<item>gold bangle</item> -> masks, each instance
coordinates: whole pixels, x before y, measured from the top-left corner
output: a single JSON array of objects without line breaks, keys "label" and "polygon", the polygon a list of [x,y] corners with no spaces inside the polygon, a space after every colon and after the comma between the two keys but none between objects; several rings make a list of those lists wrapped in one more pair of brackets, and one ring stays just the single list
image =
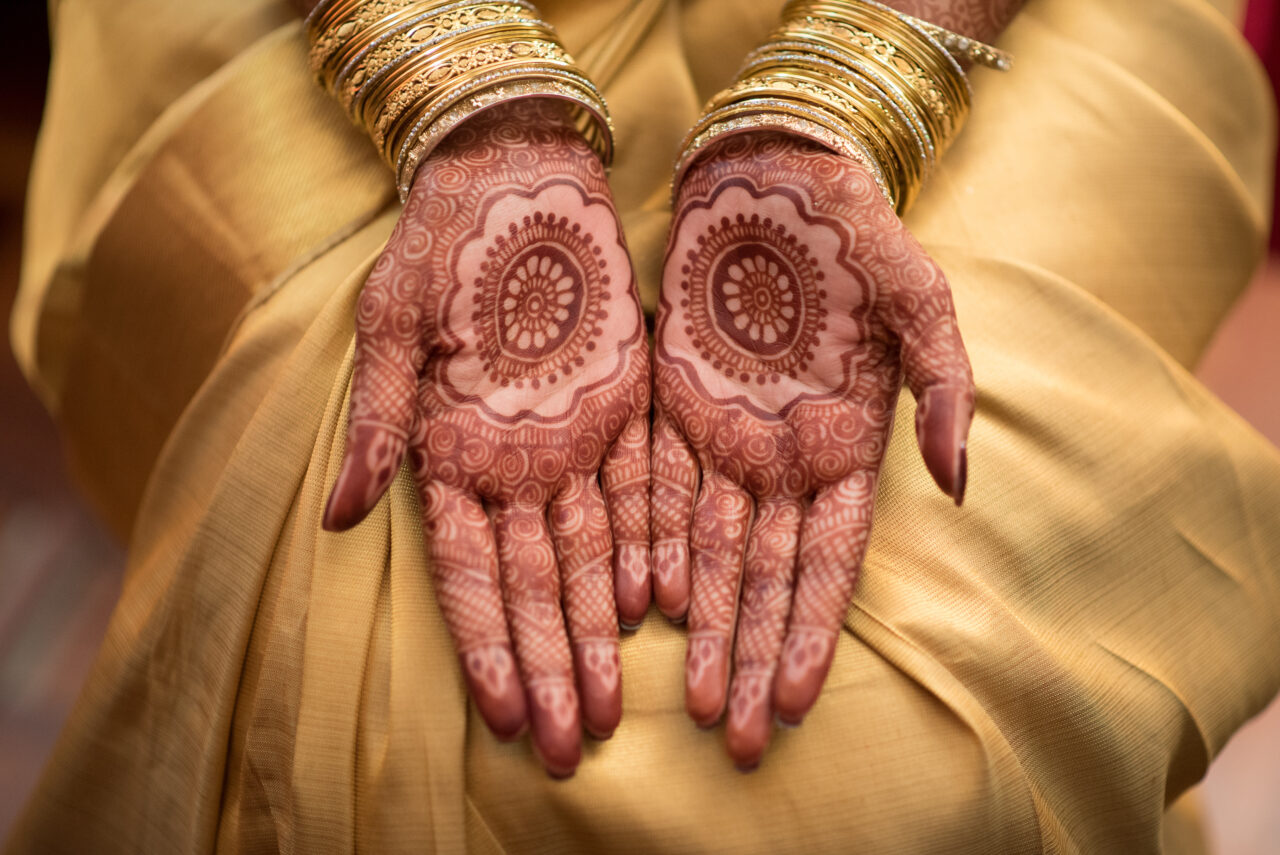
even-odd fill
[{"label": "gold bangle", "polygon": [[[894,86],[885,79],[896,79],[898,88],[906,99],[918,101],[923,114],[933,127],[934,144],[957,133],[967,109],[967,101],[952,97],[952,91],[934,79],[925,68],[906,56],[896,53],[887,57],[876,49],[885,41],[868,32],[833,25],[829,30],[818,24],[788,22],[776,32],[775,43],[800,47],[809,52],[815,52],[848,66],[856,73],[876,80],[884,88]],[[854,41],[858,35],[866,36],[867,42]],[[849,38],[842,37],[842,29],[849,34]]]},{"label": "gold bangle", "polygon": [[762,45],[748,55],[734,83],[710,98],[700,119],[686,137],[674,171],[673,192],[694,159],[711,143],[729,134],[765,129],[790,131],[864,164],[899,215],[907,211],[938,161],[962,128],[972,104],[972,89],[958,58],[1008,68],[1008,56],[989,46],[892,10],[873,0],[787,0],[781,22]]},{"label": "gold bangle", "polygon": [[823,91],[835,92],[836,99],[854,103],[881,131],[893,146],[904,171],[904,181],[909,187],[922,185],[934,163],[934,150],[927,137],[927,130],[913,122],[908,112],[904,112],[893,100],[865,81],[851,76],[842,66],[817,62],[814,57],[802,54],[784,53],[762,55],[746,65],[740,74],[744,78],[765,75],[796,79],[798,88],[812,90],[816,96]]},{"label": "gold bangle", "polygon": [[578,74],[546,71],[532,77],[506,82],[484,79],[476,82],[476,90],[465,95],[438,115],[434,115],[417,136],[410,135],[396,161],[397,187],[401,201],[407,200],[417,170],[449,133],[465,120],[497,104],[524,97],[550,97],[569,102],[574,112],[574,123],[596,154],[607,167],[612,158],[612,127],[605,104],[591,83]]},{"label": "gold bangle", "polygon": [[[949,128],[959,126],[963,121],[947,123],[933,111],[923,97],[901,76],[865,55],[853,53],[810,40],[773,41],[767,48],[807,57],[804,64],[823,68],[834,77],[859,81],[874,89],[884,98],[890,101],[905,115],[911,118],[911,124],[926,141],[930,150],[937,156],[946,148]],[[967,109],[962,103],[954,105],[945,105],[947,111]],[[754,53],[749,60],[757,58]]]},{"label": "gold bangle", "polygon": [[443,13],[435,12],[417,16],[371,43],[360,53],[353,57],[334,77],[333,89],[350,116],[359,115],[359,104],[355,103],[358,94],[363,87],[374,84],[385,74],[445,39],[459,37],[479,29],[510,23],[535,25],[539,22],[532,7],[521,0],[507,2],[450,4]]},{"label": "gold bangle", "polygon": [[[870,0],[790,0],[783,12],[801,19],[808,25],[846,43],[899,74],[945,119],[945,113],[939,109],[941,104],[964,104],[956,113],[967,113],[972,94],[967,77],[954,58],[931,36],[914,25],[915,20]],[[957,126],[945,131],[950,137],[959,130]]]},{"label": "gold bangle", "polygon": [[777,99],[760,98],[737,102],[705,115],[686,138],[682,155],[676,166],[673,191],[699,151],[720,137],[709,132],[713,125],[722,126],[722,135],[732,128],[734,133],[767,130],[793,130],[810,139],[838,153],[852,158],[863,164],[871,173],[882,193],[893,207],[898,204],[888,185],[882,166],[867,148],[864,141],[855,137],[829,114]]},{"label": "gold bangle", "polygon": [[383,158],[395,171],[402,201],[420,164],[446,135],[467,117],[504,100],[538,95],[570,102],[574,124],[607,168],[612,157],[613,135],[606,103],[592,83],[581,73],[551,27],[540,20],[527,0],[322,0],[305,22],[310,42],[310,64],[319,83],[338,99],[349,116],[366,130]]},{"label": "gold bangle", "polygon": [[433,90],[428,97],[418,98],[387,131],[381,143],[383,158],[398,172],[398,166],[411,140],[421,135],[433,117],[446,111],[454,104],[471,94],[497,82],[510,82],[521,78],[555,76],[561,73],[573,73],[573,66],[552,60],[542,63],[523,58],[517,58],[487,64],[449,79]]},{"label": "gold bangle", "polygon": [[410,78],[387,98],[382,109],[368,126],[376,147],[382,148],[393,128],[415,102],[437,98],[440,92],[464,76],[478,74],[524,63],[558,64],[567,69],[573,68],[572,59],[564,49],[556,43],[541,39],[528,38],[503,44],[481,44],[468,51],[458,53]]},{"label": "gold bangle", "polygon": [[462,71],[513,56],[516,44],[540,43],[553,46],[552,34],[544,28],[521,26],[516,31],[504,26],[502,34],[491,32],[481,36],[470,33],[418,53],[383,77],[371,87],[368,95],[362,98],[361,122],[373,132],[384,133],[387,125],[409,105]]},{"label": "gold bangle", "polygon": [[524,40],[553,42],[555,36],[547,27],[536,24],[504,24],[479,33],[468,32],[456,38],[437,42],[427,49],[415,53],[404,62],[396,65],[385,74],[378,74],[361,96],[364,105],[357,117],[361,123],[371,128],[376,126],[380,115],[396,108],[393,99],[409,97],[415,83],[419,91],[429,89],[428,83],[440,81],[451,74],[450,68],[463,55],[470,55],[473,61],[486,53],[507,51],[513,42]]},{"label": "gold bangle", "polygon": [[[902,19],[926,33],[935,40],[956,60],[964,59],[997,71],[1008,71],[1012,69],[1013,56],[978,40],[947,29],[931,22],[887,6],[874,0],[858,0],[861,4],[877,8]],[[834,0],[835,5],[849,6],[839,0]]]},{"label": "gold bangle", "polygon": [[386,17],[398,14],[408,6],[420,7],[424,11],[433,6],[443,5],[436,0],[360,0],[338,0],[308,26],[308,37],[311,45],[309,54],[312,73],[327,90],[330,80],[320,78],[321,71],[328,63],[329,58],[349,40]]},{"label": "gold bangle", "polygon": [[780,81],[773,81],[757,77],[747,77],[724,89],[708,103],[706,110],[710,113],[737,103],[759,103],[767,100],[777,104],[792,104],[808,108],[811,112],[805,116],[811,121],[817,121],[817,116],[823,116],[835,128],[846,129],[868,149],[874,160],[879,164],[888,196],[896,201],[903,196],[903,169],[887,135],[856,105],[850,102],[838,103],[826,92],[817,98],[813,92],[798,89]]}]

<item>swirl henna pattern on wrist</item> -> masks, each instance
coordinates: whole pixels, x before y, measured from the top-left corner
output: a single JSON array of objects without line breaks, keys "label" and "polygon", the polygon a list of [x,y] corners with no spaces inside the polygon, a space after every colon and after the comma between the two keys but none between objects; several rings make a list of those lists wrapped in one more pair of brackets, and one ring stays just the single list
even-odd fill
[{"label": "swirl henna pattern on wrist", "polygon": [[511,738],[529,721],[535,748],[552,774],[569,774],[579,761],[581,725],[600,738],[611,734],[621,713],[618,617],[634,622],[649,603],[647,521],[649,371],[642,317],[627,251],[599,161],[556,103],[529,100],[483,112],[454,132],[422,167],[403,215],[360,296],[347,454],[325,517],[327,528],[355,524],[386,489],[407,449],[421,496],[438,600],[456,644],[472,697],[495,733]]},{"label": "swirl henna pattern on wrist", "polygon": [[1024,4],[1026,0],[880,0],[886,5],[924,20],[982,41],[991,42],[1005,28]]},{"label": "swirl henna pattern on wrist", "polygon": [[[713,145],[690,170],[680,188],[655,332],[655,388],[659,411],[654,430],[652,499],[655,587],[659,603],[681,601],[680,579],[690,580],[686,703],[697,723],[710,726],[729,708],[728,745],[739,765],[754,766],[768,741],[773,715],[796,723],[818,697],[868,538],[877,477],[904,377],[919,400],[917,429],[925,460],[940,486],[959,501],[963,491],[963,441],[972,412],[972,381],[945,277],[898,221],[864,168],[805,141],[774,133],[731,137]],[[657,546],[687,540],[691,557]],[[698,468],[703,482],[694,502]]]}]

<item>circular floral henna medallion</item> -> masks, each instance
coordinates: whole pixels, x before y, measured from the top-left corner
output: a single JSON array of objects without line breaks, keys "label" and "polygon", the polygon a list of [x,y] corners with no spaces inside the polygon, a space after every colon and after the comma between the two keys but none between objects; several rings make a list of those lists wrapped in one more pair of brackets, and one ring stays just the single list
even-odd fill
[{"label": "circular floral henna medallion", "polygon": [[526,380],[536,389],[543,379],[552,384],[585,364],[586,354],[597,347],[593,339],[601,334],[600,323],[608,316],[603,306],[609,300],[607,264],[591,235],[565,217],[539,212],[507,227],[507,235],[496,235],[480,267],[475,298],[478,307],[472,317],[478,331],[478,346],[488,381],[521,388]]},{"label": "circular floral henna medallion", "polygon": [[713,293],[716,299],[716,315],[718,327],[745,349],[764,357],[774,356],[788,349],[793,343],[798,331],[804,304],[797,296],[794,271],[775,253],[763,246],[753,247],[744,245],[735,247],[722,257],[713,274]]},{"label": "circular floral henna medallion", "polygon": [[772,218],[738,214],[735,221],[725,217],[707,226],[682,268],[681,290],[687,295],[681,306],[687,309],[685,332],[702,359],[718,371],[744,382],[778,382],[782,375],[796,377],[812,360],[820,332],[825,330],[823,300],[827,294],[818,286],[824,277],[808,247]]}]

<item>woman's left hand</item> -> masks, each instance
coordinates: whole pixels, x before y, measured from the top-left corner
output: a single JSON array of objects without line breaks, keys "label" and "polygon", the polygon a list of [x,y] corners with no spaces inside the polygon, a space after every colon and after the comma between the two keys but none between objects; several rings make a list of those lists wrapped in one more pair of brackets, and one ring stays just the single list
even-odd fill
[{"label": "woman's left hand", "polygon": [[903,378],[918,398],[916,432],[926,464],[940,487],[959,504],[965,488],[965,440],[973,410],[973,383],[946,279],[894,213],[863,166],[794,136],[760,133],[727,138],[709,147],[686,175],[679,190],[656,327],[651,512],[655,596],[662,611],[677,619],[688,609],[687,708],[697,724],[711,726],[728,706],[727,740],[730,753],[742,768],[758,764],[776,717],[795,725],[817,701],[868,539],[877,478]]}]

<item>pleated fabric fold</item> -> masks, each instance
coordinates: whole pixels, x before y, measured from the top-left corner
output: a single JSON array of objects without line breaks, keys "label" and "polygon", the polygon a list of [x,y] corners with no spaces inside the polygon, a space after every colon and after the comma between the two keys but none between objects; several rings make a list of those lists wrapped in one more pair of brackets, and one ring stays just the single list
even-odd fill
[{"label": "pleated fabric fold", "polygon": [[[356,294],[398,215],[390,180],[370,147],[308,80],[300,25],[268,0],[192,0],[177,19],[157,0],[61,0],[50,106],[36,166],[23,293],[13,319],[18,356],[57,417],[87,490],[131,541],[125,589],[89,681],[7,851],[26,852],[963,852],[1153,852],[1195,841],[1172,806],[1241,724],[1280,688],[1280,455],[1187,373],[1257,263],[1266,226],[1275,109],[1262,74],[1216,5],[1198,0],[1032,0],[1001,43],[1018,56],[1012,75],[975,74],[975,114],[908,222],[949,275],[979,389],[964,509],[937,493],[915,450],[911,401],[902,402],[876,505],[876,527],[826,690],[801,728],[780,732],[757,773],[736,773],[716,732],[697,731],[683,710],[684,631],[654,613],[622,645],[625,716],[611,741],[589,744],[572,781],[549,781],[526,743],[497,743],[470,707],[433,595],[413,485],[404,471],[366,521],[346,534],[323,533],[319,520],[343,450]],[[605,77],[620,136],[613,185],[647,305],[653,305],[669,214],[668,173],[681,134],[777,14],[777,3],[548,0],[543,6],[571,46]],[[131,54],[138,69],[127,97],[107,98],[109,76]],[[153,43],[126,25],[153,20],[168,39]]]}]

